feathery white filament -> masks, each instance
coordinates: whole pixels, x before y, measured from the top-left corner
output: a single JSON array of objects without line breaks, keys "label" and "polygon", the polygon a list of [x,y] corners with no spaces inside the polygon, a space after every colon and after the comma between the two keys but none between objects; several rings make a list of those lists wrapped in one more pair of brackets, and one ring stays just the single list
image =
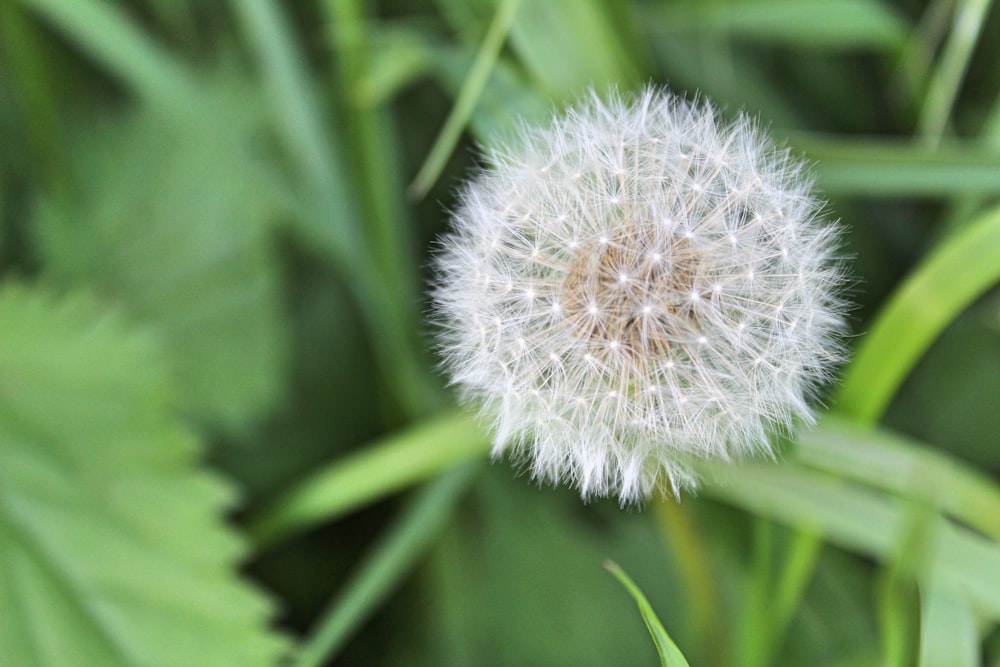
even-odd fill
[{"label": "feathery white filament", "polygon": [[708,103],[688,101],[649,87],[631,101],[616,95],[604,102],[595,94],[545,127],[523,127],[511,146],[499,146],[487,155],[492,166],[467,183],[436,261],[435,307],[442,325],[441,348],[454,383],[494,421],[494,454],[511,450],[528,462],[536,478],[575,484],[584,496],[615,494],[624,503],[642,499],[664,482],[675,493],[696,483],[689,464],[696,458],[727,459],[771,451],[770,434],[812,417],[808,399],[841,355],[837,335],[842,326],[841,269],[834,260],[838,228],[821,220],[821,206],[799,161],[776,149],[748,117],[723,122]]}]

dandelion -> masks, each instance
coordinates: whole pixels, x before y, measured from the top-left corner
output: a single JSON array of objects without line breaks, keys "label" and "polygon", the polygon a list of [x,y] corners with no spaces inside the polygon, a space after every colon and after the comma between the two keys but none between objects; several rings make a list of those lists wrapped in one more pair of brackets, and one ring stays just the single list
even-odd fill
[{"label": "dandelion", "polygon": [[623,504],[641,500],[661,486],[675,493],[697,486],[692,462],[771,454],[774,434],[812,420],[811,399],[840,356],[842,270],[834,258],[838,242],[837,226],[825,222],[802,163],[776,148],[749,117],[724,122],[708,102],[686,100],[651,87],[631,100],[614,94],[604,102],[595,93],[545,127],[522,127],[509,145],[500,145],[487,154],[490,165],[466,184],[436,262],[438,280],[434,294],[444,362],[461,394],[492,421],[495,456],[511,451],[539,480],[576,485],[584,497],[616,495]]}]

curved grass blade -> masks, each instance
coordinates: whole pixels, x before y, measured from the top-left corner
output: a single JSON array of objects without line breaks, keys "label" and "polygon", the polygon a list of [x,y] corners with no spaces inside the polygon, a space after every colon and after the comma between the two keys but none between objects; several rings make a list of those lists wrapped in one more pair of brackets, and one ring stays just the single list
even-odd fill
[{"label": "curved grass blade", "polygon": [[846,374],[835,404],[838,410],[863,424],[877,421],[901,383],[926,350],[956,315],[987,289],[1000,281],[1000,207],[994,207],[964,228],[956,232],[933,251],[897,291],[863,340]]},{"label": "curved grass blade", "polygon": [[662,667],[690,667],[682,653],[661,624],[650,604],[642,592],[617,563],[609,560],[604,562],[604,567],[622,584],[635,601],[641,613],[659,654]]}]

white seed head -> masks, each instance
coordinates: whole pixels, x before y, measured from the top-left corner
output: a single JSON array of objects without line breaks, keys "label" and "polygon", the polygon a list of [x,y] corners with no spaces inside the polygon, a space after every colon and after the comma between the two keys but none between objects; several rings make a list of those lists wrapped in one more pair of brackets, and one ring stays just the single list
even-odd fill
[{"label": "white seed head", "polygon": [[842,355],[838,335],[843,325],[842,270],[836,259],[838,227],[825,221],[802,164],[774,146],[749,117],[723,121],[708,102],[690,102],[651,86],[633,98],[594,95],[543,127],[522,127],[509,145],[498,146],[487,154],[491,165],[466,184],[436,262],[437,282],[434,296],[444,361],[463,398],[477,405],[494,425],[494,455],[510,451],[526,463],[538,479],[575,484],[583,495],[617,495],[622,503],[640,501],[661,485],[676,493],[697,483],[690,464],[697,459],[728,460],[771,451],[771,435],[812,417],[808,401]]}]

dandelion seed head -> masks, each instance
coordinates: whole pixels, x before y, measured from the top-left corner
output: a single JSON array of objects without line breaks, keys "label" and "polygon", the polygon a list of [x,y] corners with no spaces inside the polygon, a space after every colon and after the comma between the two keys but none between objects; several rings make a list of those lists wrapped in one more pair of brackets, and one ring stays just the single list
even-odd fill
[{"label": "dandelion seed head", "polygon": [[[594,94],[544,127],[523,127],[512,141],[488,152],[489,166],[466,184],[437,258],[434,298],[444,363],[464,399],[478,406],[494,425],[494,453],[520,455],[538,479],[575,485],[584,497],[616,495],[623,504],[643,500],[659,487],[676,493],[697,485],[691,462],[701,459],[727,460],[772,452],[769,435],[813,419],[809,401],[843,355],[838,336],[843,326],[842,269],[836,260],[838,227],[825,221],[802,164],[775,146],[749,117],[724,121],[707,101],[691,102],[651,86],[632,98]],[[498,323],[486,334],[482,322]]]}]

